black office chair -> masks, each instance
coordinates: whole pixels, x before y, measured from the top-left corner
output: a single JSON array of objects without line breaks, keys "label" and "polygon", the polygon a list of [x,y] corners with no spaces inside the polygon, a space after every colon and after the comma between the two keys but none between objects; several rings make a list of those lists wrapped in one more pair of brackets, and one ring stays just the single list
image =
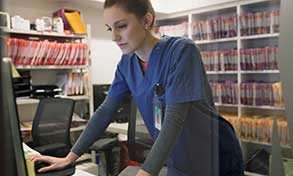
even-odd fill
[{"label": "black office chair", "polygon": [[70,129],[72,118],[74,106],[74,100],[61,98],[45,98],[40,100],[37,109],[33,122],[32,131],[32,137],[33,139],[31,147],[39,152],[44,155],[48,155],[58,157],[63,157],[67,155],[71,148],[70,133]]},{"label": "black office chair", "polygon": [[[133,99],[132,98],[131,105],[131,112],[128,127],[128,152],[129,158],[130,160],[135,161],[139,163],[143,163],[153,144],[153,141],[144,123],[140,117],[139,119],[137,107]],[[135,175],[139,169],[139,167],[133,166],[128,166],[118,175],[121,176],[126,176]],[[168,168],[164,167],[160,170],[159,176],[166,176],[167,174],[167,169]]]},{"label": "black office chair", "polygon": [[153,144],[153,141],[143,121],[139,116],[137,107],[133,99],[132,98],[131,105],[131,112],[128,124],[128,135],[127,133],[128,139],[128,151],[129,159],[133,161],[135,161],[139,163],[143,163],[145,159]]}]

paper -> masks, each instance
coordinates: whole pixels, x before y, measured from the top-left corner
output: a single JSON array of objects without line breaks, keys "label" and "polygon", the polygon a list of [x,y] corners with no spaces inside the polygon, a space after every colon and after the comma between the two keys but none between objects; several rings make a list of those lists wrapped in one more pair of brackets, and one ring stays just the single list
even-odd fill
[{"label": "paper", "polygon": [[16,69],[14,65],[15,64],[11,64],[11,66],[12,74],[13,78],[19,78],[20,76],[20,75]]},{"label": "paper", "polygon": [[28,174],[30,176],[35,176],[34,162],[32,161],[31,161],[30,157],[33,155],[40,155],[40,153],[32,149],[24,143],[22,143],[23,145],[23,150],[26,162]]}]

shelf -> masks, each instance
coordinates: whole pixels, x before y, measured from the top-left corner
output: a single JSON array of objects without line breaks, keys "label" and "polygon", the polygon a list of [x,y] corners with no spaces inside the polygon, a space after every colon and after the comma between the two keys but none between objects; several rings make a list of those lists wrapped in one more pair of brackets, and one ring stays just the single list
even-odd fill
[{"label": "shelf", "polygon": [[45,66],[16,66],[16,69],[23,70],[42,70],[57,69],[85,69],[89,67],[86,65],[80,65],[70,66],[54,65],[47,65]]},{"label": "shelf", "polygon": [[91,98],[89,96],[85,95],[81,95],[79,96],[63,96],[60,98],[66,98],[74,100],[88,100]]},{"label": "shelf", "polygon": [[263,109],[278,110],[282,110],[282,111],[286,109],[284,107],[280,107],[268,106],[260,106],[246,105],[240,105],[241,108],[250,108],[259,109]]},{"label": "shelf", "polygon": [[257,70],[253,71],[240,71],[241,74],[279,74],[280,73],[279,70]]},{"label": "shelf", "polygon": [[3,30],[5,33],[12,34],[28,35],[37,36],[42,36],[55,37],[68,38],[77,39],[81,39],[87,37],[84,35],[76,35],[72,34],[66,35],[68,34],[63,34],[55,32],[45,32],[31,31],[33,30],[29,31],[25,31],[13,29],[3,28]]},{"label": "shelf", "polygon": [[270,34],[262,34],[258,35],[246,36],[241,36],[240,39],[243,40],[259,39],[268,38],[274,38],[279,36],[279,33],[274,33]]},{"label": "shelf", "polygon": [[237,71],[206,71],[206,72],[208,75],[219,74],[237,74]]},{"label": "shelf", "polygon": [[[33,104],[37,104],[39,103],[39,99],[29,98],[18,98],[16,99],[17,105],[24,105]],[[74,100],[89,100],[90,98],[89,96],[85,95],[81,95],[79,96],[63,96],[60,98],[66,98]]]},{"label": "shelf", "polygon": [[39,100],[38,99],[28,98],[17,98],[16,101],[18,105],[24,105],[31,104],[35,104],[39,103]]},{"label": "shelf", "polygon": [[215,106],[228,107],[233,107],[237,108],[238,106],[238,104],[225,104],[215,103]]},{"label": "shelf", "polygon": [[225,38],[221,39],[207,40],[202,40],[196,41],[197,40],[193,41],[197,44],[208,44],[215,43],[230,42],[236,42],[237,40],[237,38],[235,37],[231,38]]},{"label": "shelf", "polygon": [[[283,107],[265,106],[261,106],[245,105],[240,105],[241,108],[249,108],[260,109],[264,109],[279,110],[285,110],[285,108]],[[215,106],[228,107],[238,107],[238,104],[225,104],[215,103]]]},{"label": "shelf", "polygon": [[[247,143],[251,143],[259,145],[271,147],[273,145],[270,143],[255,141],[251,140],[241,139],[241,142]],[[287,148],[290,149],[290,146],[281,144],[279,145],[283,148]]]}]

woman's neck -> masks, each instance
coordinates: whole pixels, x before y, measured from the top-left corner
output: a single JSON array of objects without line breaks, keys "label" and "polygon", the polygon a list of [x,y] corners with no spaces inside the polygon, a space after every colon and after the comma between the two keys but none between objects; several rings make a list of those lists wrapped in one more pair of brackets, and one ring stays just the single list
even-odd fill
[{"label": "woman's neck", "polygon": [[146,63],[148,62],[151,52],[154,47],[159,40],[160,39],[152,35],[149,35],[149,36],[145,38],[145,40],[140,48],[136,51],[135,50],[135,54],[139,57],[139,59]]}]

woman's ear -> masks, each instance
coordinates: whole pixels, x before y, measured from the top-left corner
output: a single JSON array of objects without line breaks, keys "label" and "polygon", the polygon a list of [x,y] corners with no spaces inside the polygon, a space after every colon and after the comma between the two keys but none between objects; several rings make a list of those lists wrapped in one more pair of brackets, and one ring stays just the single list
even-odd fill
[{"label": "woman's ear", "polygon": [[148,13],[144,16],[143,21],[144,29],[150,29],[152,27],[154,18],[153,14],[150,13],[150,12],[146,12]]}]

